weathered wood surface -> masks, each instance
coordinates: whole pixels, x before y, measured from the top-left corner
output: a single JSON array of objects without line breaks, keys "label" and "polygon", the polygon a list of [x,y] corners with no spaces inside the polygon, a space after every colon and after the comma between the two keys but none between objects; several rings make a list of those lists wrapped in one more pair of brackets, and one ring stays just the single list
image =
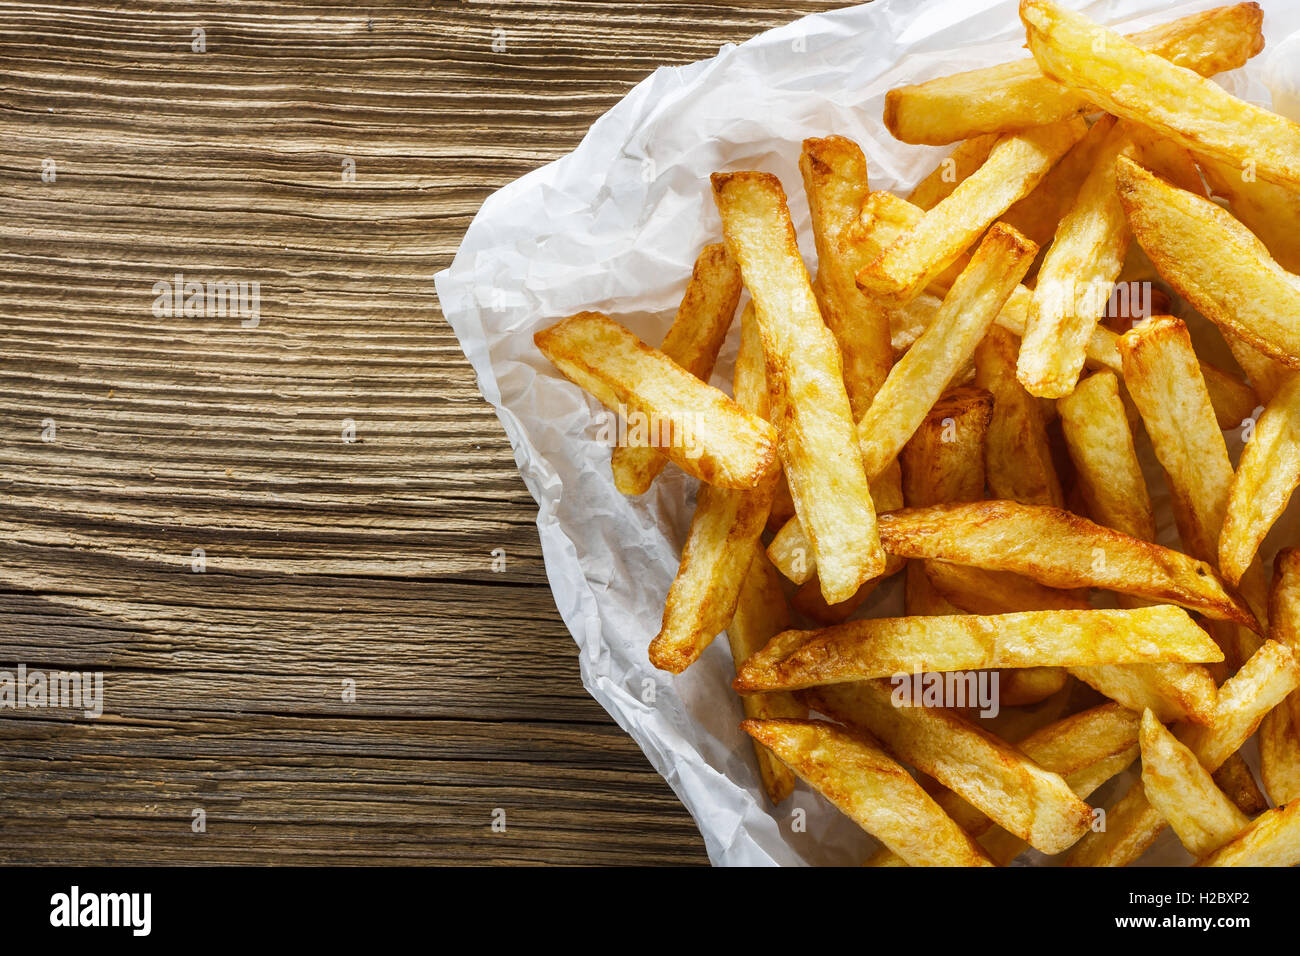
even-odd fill
[{"label": "weathered wood surface", "polygon": [[[96,721],[61,711],[0,710],[0,863],[695,863],[705,858],[691,819],[637,749],[580,686],[574,648],[547,590],[534,524],[535,506],[517,475],[507,442],[439,310],[430,277],[449,262],[473,214],[488,193],[574,147],[592,121],[658,65],[695,60],[828,3],[427,3],[356,6],[311,2],[114,4],[0,2],[0,669],[104,670],[105,715]],[[155,317],[153,285],[174,276],[260,282],[260,323],[247,329],[235,317]],[[491,831],[493,808],[506,810],[506,832]],[[206,833],[192,832],[193,810],[206,811]],[[194,548],[205,552],[206,572],[192,571]],[[506,570],[492,571],[493,549],[504,549]]]}]

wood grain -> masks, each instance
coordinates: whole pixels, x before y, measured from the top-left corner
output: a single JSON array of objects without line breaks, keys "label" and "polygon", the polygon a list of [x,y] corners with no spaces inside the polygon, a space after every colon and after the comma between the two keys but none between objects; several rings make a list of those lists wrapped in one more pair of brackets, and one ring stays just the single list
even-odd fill
[{"label": "wood grain", "polygon": [[[519,480],[507,442],[438,308],[431,276],[448,264],[472,216],[489,192],[574,148],[592,121],[658,65],[688,62],[831,3],[523,3],[415,3],[0,3],[0,554],[0,668],[103,670],[106,713],[96,721],[58,710],[0,710],[0,863],[701,863],[705,857],[692,821],[642,755],[580,686],[574,648],[547,590],[534,524],[536,506]],[[154,283],[174,276],[259,282],[260,320],[255,328],[230,317],[154,316]],[[506,811],[505,833],[490,828],[495,808]],[[206,812],[206,832],[192,832],[193,810]],[[194,549],[203,549],[206,571],[192,571]]]}]

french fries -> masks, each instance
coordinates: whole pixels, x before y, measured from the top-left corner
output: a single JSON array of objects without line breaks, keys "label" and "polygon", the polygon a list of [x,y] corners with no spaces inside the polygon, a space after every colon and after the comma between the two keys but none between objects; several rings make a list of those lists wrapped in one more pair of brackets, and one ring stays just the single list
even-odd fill
[{"label": "french fries", "polygon": [[1241,580],[1269,530],[1285,509],[1293,491],[1300,482],[1300,376],[1292,376],[1269,402],[1247,441],[1232,482],[1218,546],[1219,565],[1226,577],[1235,584]]},{"label": "french fries", "polygon": [[1293,801],[1285,806],[1265,811],[1228,843],[1205,859],[1199,862],[1197,866],[1218,867],[1232,866],[1275,867],[1291,867],[1300,863],[1300,802]]},{"label": "french fries", "polygon": [[[1248,817],[1254,817],[1268,808],[1269,803],[1256,782],[1252,770],[1240,753],[1232,754],[1228,759],[1213,775],[1213,780],[1233,804]],[[1275,708],[1270,714],[1274,713],[1280,708]]]},{"label": "french fries", "polygon": [[810,543],[824,597],[832,604],[849,599],[863,583],[884,571],[885,558],[878,539],[874,509],[861,459],[854,453],[853,425],[838,347],[823,323],[799,253],[781,185],[773,175],[752,172],[713,175],[713,189],[727,243],[755,302],[767,364],[769,384],[779,399],[772,410],[780,437],[780,456],[800,521]]},{"label": "french fries", "polygon": [[1018,750],[983,731],[951,711],[921,706],[897,706],[894,688],[885,680],[822,687],[809,696],[815,709],[877,738],[894,756],[938,780],[1004,828],[1045,853],[1060,853],[1087,832],[1091,819],[1091,808],[1079,799],[1059,775],[1043,769]]},{"label": "french fries", "polygon": [[[1087,97],[1048,79],[1033,58],[960,73],[889,91],[886,100],[884,120],[891,133],[902,142],[939,145],[985,133],[1014,131],[1057,121],[1091,108]],[[1193,14],[1127,37],[1136,46],[1206,76],[1238,68],[1263,48],[1262,13],[1256,3],[1242,3]]]},{"label": "french fries", "polygon": [[1016,378],[1016,341],[1002,328],[991,329],[975,350],[975,384],[993,394],[994,404],[986,444],[986,471],[989,488],[995,497],[1024,503],[1060,506],[1064,504],[1064,497],[1052,458],[1042,406],[1038,399],[1028,394]]},{"label": "french fries", "polygon": [[[788,608],[778,575],[759,548],[755,548],[727,633],[735,666],[738,670],[747,659],[789,624]],[[755,753],[764,790],[774,805],[782,802],[792,793],[795,783],[793,772],[770,751],[755,741]],[[808,710],[790,694],[778,693],[743,695],[742,702],[746,717],[752,719],[805,718]]]},{"label": "french fries", "polygon": [[[1291,652],[1275,641],[1268,641],[1221,687],[1213,721],[1208,725],[1181,725],[1176,735],[1188,747],[1207,770],[1214,772],[1254,733],[1263,717],[1300,684],[1300,667]],[[1140,781],[1136,781],[1108,814],[1106,831],[1087,834],[1078,844],[1066,862],[1072,866],[1124,866],[1134,861],[1152,845],[1166,825],[1163,815],[1151,805]]]},{"label": "french fries", "polygon": [[738,692],[789,690],[912,673],[1012,667],[1065,666],[1162,661],[1191,663],[1222,660],[1222,652],[1183,610],[1168,604],[1127,610],[1044,611],[985,616],[916,617],[857,620],[815,631],[788,631],[780,634],[744,664],[733,685]]},{"label": "french fries", "polygon": [[841,241],[841,234],[858,216],[868,192],[866,160],[857,144],[843,137],[833,136],[820,139],[805,139],[800,158],[800,169],[809,205],[819,265],[818,277],[824,291],[823,318],[837,341],[843,360],[844,381],[854,422],[866,412],[894,362],[887,315],[867,301],[855,284],[855,259]]},{"label": "french fries", "polygon": [[[1261,724],[1259,740],[1261,776],[1269,795],[1276,804],[1288,803],[1300,796],[1300,692],[1290,694],[1285,702],[1268,713]],[[1274,574],[1269,597],[1269,615],[1270,637],[1287,647],[1294,653],[1300,654],[1300,552],[1293,548],[1284,548],[1274,558]]]},{"label": "french fries", "polygon": [[1168,731],[1149,709],[1144,713],[1141,726],[1142,784],[1147,798],[1153,807],[1165,817],[1189,852],[1196,857],[1202,857],[1221,847],[1248,824],[1249,820],[1217,786],[1211,775],[1192,752]]},{"label": "french fries", "polygon": [[992,866],[991,862],[968,835],[946,815],[906,771],[871,742],[825,722],[801,720],[745,720],[740,727],[776,754],[788,767],[911,866]]},{"label": "french fries", "polygon": [[1008,209],[1000,220],[1015,227],[1045,250],[1051,243],[1063,218],[1074,204],[1083,184],[1095,167],[1098,154],[1114,125],[1113,119],[1103,118],[1091,126],[1088,131],[1056,164],[1035,189]]},{"label": "french fries", "polygon": [[925,561],[926,571],[933,585],[944,598],[957,607],[974,614],[995,614],[1016,611],[1045,610],[1082,610],[1092,607],[1086,597],[1078,592],[1048,587],[1022,575],[936,560]]},{"label": "french fries", "polygon": [[998,140],[985,163],[936,206],[924,213],[919,222],[885,249],[875,261],[858,273],[857,284],[863,289],[901,307],[912,300],[981,236],[1012,204],[1032,191],[1056,162],[1086,131],[1086,124],[1078,117],[1053,125],[1036,128]]},{"label": "french fries", "polygon": [[1300,368],[1300,329],[1287,318],[1300,310],[1300,282],[1272,259],[1265,245],[1227,211],[1202,196],[1172,186],[1123,157],[1117,163],[1117,188],[1135,237],[1165,279],[1204,316],[1260,352],[1291,369]]},{"label": "french fries", "polygon": [[1183,543],[1189,552],[1205,560],[1217,561],[1219,539],[1233,476],[1231,463],[1197,364],[1186,325],[1171,317],[1154,317],[1120,337],[1119,345],[1124,367],[1125,384],[1142,417],[1157,456],[1167,476]]},{"label": "french fries", "polygon": [[1019,13],[1025,26],[1030,50],[1043,73],[1077,92],[1108,113],[1143,124],[1191,150],[1197,150],[1243,168],[1250,163],[1262,179],[1300,189],[1300,127],[1278,115],[1234,97],[1214,82],[1138,47],[1120,35],[1048,0],[1022,0]]},{"label": "french fries", "polygon": [[[676,674],[682,672],[699,657],[717,635],[733,620],[751,561],[767,519],[780,474],[775,466],[757,489],[741,491],[702,485],[679,569],[668,592],[660,630],[649,646],[649,660],[657,667]],[[762,415],[766,394],[766,377],[751,353],[762,350],[751,315],[750,322],[742,331],[741,350],[751,354],[735,364],[733,391],[740,406],[752,414]]]},{"label": "french fries", "polygon": [[1117,532],[1060,509],[1000,500],[902,510],[882,517],[880,531],[886,549],[898,556],[941,560],[1024,575],[1053,588],[1099,587],[1148,599],[1176,603],[1212,617],[1259,629],[1248,608],[1227,592],[1210,566],[1184,554]]},{"label": "french fries", "polygon": [[600,313],[581,312],[535,334],[536,345],[560,372],[618,414],[638,413],[657,424],[655,447],[687,473],[707,483],[723,488],[742,489],[757,487],[769,473],[776,458],[777,434],[770,424],[740,408],[733,400],[679,366],[663,353],[645,345],[631,333]]},{"label": "french fries", "polygon": [[[720,348],[732,323],[742,288],[740,272],[722,242],[705,247],[697,257],[691,277],[673,323],[663,341],[660,351],[702,381],[708,382]],[[647,491],[667,460],[657,449],[648,446],[620,445],[612,450],[611,464],[615,485],[625,495],[640,495]]]},{"label": "french fries", "polygon": [[899,459],[902,468],[904,501],[908,506],[915,507],[948,502],[974,501],[982,498],[985,483],[984,444],[992,411],[992,396],[980,389],[961,385],[947,392],[938,400],[904,447]]},{"label": "french fries", "polygon": [[867,474],[874,479],[893,461],[958,371],[970,357],[1032,261],[1037,248],[1007,226],[995,225],[984,239],[972,259],[945,298],[934,321],[894,367],[865,416],[858,423],[859,444]]},{"label": "french fries", "polygon": [[1228,198],[1234,216],[1262,241],[1272,256],[1282,268],[1292,273],[1300,272],[1300,193],[1249,175],[1249,170],[1199,153],[1196,160],[1215,194]]},{"label": "french fries", "polygon": [[1045,398],[1061,398],[1072,392],[1084,364],[1087,345],[1099,318],[1104,314],[1114,285],[1122,270],[1131,237],[1123,208],[1116,192],[1115,160],[1135,145],[1127,127],[1106,116],[1097,123],[1110,128],[1097,153],[1092,170],[1081,185],[1075,201],[1061,221],[1040,268],[1018,357],[1017,378],[1030,394]]},{"label": "french fries", "polygon": [[1080,381],[1071,395],[1058,399],[1057,407],[1070,456],[1075,466],[1080,488],[1091,517],[1099,523],[1133,537],[1150,541],[1155,539],[1155,523],[1148,489],[1138,460],[1133,434],[1119,391],[1118,380],[1112,372],[1101,370]]}]

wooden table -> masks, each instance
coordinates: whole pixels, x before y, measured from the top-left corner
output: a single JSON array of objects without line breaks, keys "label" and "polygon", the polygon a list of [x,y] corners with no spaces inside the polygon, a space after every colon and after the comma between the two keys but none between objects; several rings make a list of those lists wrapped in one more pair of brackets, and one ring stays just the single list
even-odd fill
[{"label": "wooden table", "polygon": [[[580,686],[574,646],[552,604],[535,531],[535,505],[519,478],[507,443],[438,307],[431,276],[449,263],[472,216],[489,192],[574,148],[592,121],[658,65],[687,62],[830,3],[419,3],[362,6],[310,3],[86,3],[0,4],[0,196],[0,669],[103,671],[104,716],[54,709],[0,709],[0,863],[697,863],[706,861],[694,823],[634,745]],[[258,284],[259,301],[239,315],[219,315],[223,280]],[[170,316],[155,285],[180,274],[206,291]]]}]

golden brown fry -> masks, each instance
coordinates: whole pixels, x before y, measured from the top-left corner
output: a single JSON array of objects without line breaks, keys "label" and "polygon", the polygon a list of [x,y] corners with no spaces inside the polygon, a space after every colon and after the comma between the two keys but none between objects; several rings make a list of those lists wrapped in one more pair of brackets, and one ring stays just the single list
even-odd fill
[{"label": "golden brown fry", "polygon": [[905,446],[899,458],[902,467],[904,500],[908,506],[915,507],[948,502],[974,501],[983,497],[985,479],[984,442],[992,412],[992,396],[984,390],[968,386],[961,386],[948,391],[936,402]]},{"label": "golden brown fry", "polygon": [[1127,127],[1105,116],[1097,125],[1109,128],[1094,165],[1056,231],[1039,271],[1018,358],[1017,378],[1030,394],[1046,398],[1060,398],[1072,392],[1085,360],[1087,344],[1105,310],[1128,251],[1131,235],[1116,189],[1115,159],[1133,148],[1133,140]]},{"label": "golden brown fry", "polygon": [[1270,256],[1266,246],[1228,212],[1206,198],[1168,184],[1136,164],[1122,158],[1117,163],[1118,190],[1134,235],[1162,276],[1201,314],[1259,351],[1292,369],[1300,368],[1300,329],[1287,318],[1300,310],[1300,284]]},{"label": "golden brown fry", "polygon": [[[1232,331],[1221,327],[1224,339],[1237,363],[1245,373],[1259,402],[1268,402],[1289,376],[1294,375],[1294,370],[1262,353]],[[1207,375],[1207,386],[1210,381]]]},{"label": "golden brown fry", "polygon": [[725,237],[755,303],[767,364],[769,386],[775,390],[773,417],[779,431],[781,459],[800,520],[809,538],[825,598],[833,604],[851,597],[862,583],[882,573],[886,561],[877,537],[874,507],[860,457],[853,453],[853,425],[838,347],[822,321],[797,245],[780,181],[767,173],[714,174],[712,181]]},{"label": "golden brown fry", "polygon": [[[705,247],[698,256],[687,288],[674,320],[662,343],[661,351],[680,366],[706,383],[710,377],[718,352],[733,320],[742,288],[740,272],[722,242]],[[613,449],[611,464],[615,485],[625,495],[639,495],[647,491],[667,460],[657,449],[647,446],[621,445]]]},{"label": "golden brown fry", "polygon": [[1198,150],[1234,164],[1253,163],[1260,178],[1300,189],[1300,127],[1278,115],[1234,97],[1214,82],[1134,45],[1120,35],[1048,0],[1022,0],[1019,13],[1026,27],[1029,48],[1043,73],[1081,94],[1106,112],[1145,125],[1191,150]]},{"label": "golden brown fry", "polygon": [[969,264],[945,298],[934,321],[894,367],[866,415],[858,423],[858,437],[867,475],[875,477],[896,457],[964,363],[972,356],[976,347],[1032,261],[1036,248],[1012,229],[999,224],[990,229]]},{"label": "golden brown fry", "polygon": [[999,692],[1002,705],[1008,707],[1022,707],[1039,703],[1062,691],[1069,681],[1070,675],[1068,669],[1052,667],[1008,669],[999,672]]},{"label": "golden brown fry", "polygon": [[796,773],[864,829],[912,866],[987,866],[992,865],[967,834],[945,814],[906,771],[871,742],[824,722],[796,720],[745,720],[740,726],[755,739],[771,749]]},{"label": "golden brown fry", "polygon": [[1083,610],[1092,606],[1084,593],[1047,587],[1029,578],[1016,574],[938,560],[930,560],[925,563],[927,573],[933,585],[944,598],[960,609],[971,613],[984,615],[1033,610]]},{"label": "golden brown fry", "polygon": [[1193,856],[1201,857],[1221,847],[1249,823],[1249,819],[1216,785],[1210,773],[1190,750],[1179,742],[1148,709],[1144,714],[1141,727],[1142,783],[1147,799],[1172,826],[1182,843]]},{"label": "golden brown fry", "polygon": [[1230,842],[1196,865],[1210,867],[1241,866],[1264,867],[1290,867],[1300,864],[1300,802],[1292,802],[1285,806],[1266,811],[1253,821]]},{"label": "golden brown fry", "polygon": [[840,243],[841,232],[857,218],[868,192],[867,165],[859,145],[841,136],[804,140],[799,165],[809,205],[819,264],[818,276],[824,291],[823,317],[841,349],[846,390],[855,423],[866,411],[888,374],[893,361],[887,316],[858,290],[855,280],[857,262]]},{"label": "golden brown fry", "polygon": [[981,135],[963,141],[929,174],[920,182],[907,198],[914,205],[923,210],[929,210],[945,198],[984,163],[999,138],[995,135]]},{"label": "golden brown fry", "polygon": [[1160,720],[1168,722],[1184,720],[1206,725],[1213,720],[1217,699],[1217,686],[1211,673],[1205,666],[1173,663],[1144,664],[1104,666],[1077,666],[1069,669],[1069,673],[1105,696],[1136,712],[1151,709]]},{"label": "golden brown fry", "polygon": [[[956,74],[889,91],[886,98],[885,124],[896,138],[908,143],[940,145],[984,133],[1013,131],[1056,121],[1091,108],[1087,98],[1045,77],[1033,58]],[[1239,3],[1183,17],[1127,37],[1135,45],[1205,76],[1238,68],[1263,48],[1262,14],[1257,3]]]},{"label": "golden brown fry", "polygon": [[1063,506],[1064,498],[1052,458],[1042,406],[1038,399],[1028,394],[1017,379],[1015,370],[1018,342],[1002,328],[991,329],[975,351],[976,385],[989,391],[994,396],[994,406],[986,443],[986,470],[990,491],[995,497],[1030,504]]},{"label": "golden brown fry", "polygon": [[1263,242],[1274,259],[1286,270],[1293,273],[1300,272],[1300,193],[1250,175],[1250,170],[1237,165],[1229,164],[1200,153],[1195,157],[1215,193],[1230,200],[1233,214]]},{"label": "golden brown fry", "polygon": [[649,646],[649,658],[656,667],[678,674],[692,664],[732,619],[753,551],[764,528],[776,480],[775,470],[758,490],[740,491],[701,485],[696,508],[677,574],[669,590],[660,630]]},{"label": "golden brown fry", "polygon": [[870,681],[819,688],[810,698],[815,709],[877,738],[895,757],[938,780],[1004,828],[1046,853],[1060,852],[1078,840],[1088,828],[1092,810],[1072,792],[1061,776],[1043,769],[1014,748],[948,710],[906,703],[899,690],[887,681]]},{"label": "golden brown fry", "polygon": [[1249,436],[1233,479],[1218,546],[1219,564],[1228,580],[1237,583],[1254,560],[1258,550],[1269,530],[1285,509],[1295,488],[1300,484],[1300,376],[1293,376],[1285,383],[1268,404]]},{"label": "golden brown fry", "polygon": [[1199,369],[1185,324],[1171,317],[1155,317],[1120,337],[1119,346],[1124,365],[1125,384],[1144,421],[1157,456],[1167,476],[1183,542],[1189,553],[1208,561],[1217,561],[1219,539],[1234,472]]},{"label": "golden brown fry", "polygon": [[[1176,735],[1196,756],[1207,770],[1214,772],[1254,733],[1263,717],[1300,684],[1300,668],[1291,652],[1275,641],[1269,640],[1221,687],[1214,719],[1208,726],[1181,725]],[[1152,807],[1139,780],[1108,814],[1106,831],[1087,835],[1068,859],[1068,866],[1123,866],[1133,862],[1153,843],[1165,826],[1163,815]]]},{"label": "golden brown fry", "polygon": [[854,596],[847,601],[834,605],[828,605],[822,596],[819,582],[815,578],[807,581],[796,589],[790,603],[799,613],[823,625],[837,624],[846,620],[866,601],[885,578],[881,577],[863,585]]},{"label": "golden brown fry", "polygon": [[885,547],[893,554],[909,558],[929,558],[1022,574],[1048,586],[1060,588],[1100,587],[1153,600],[1177,603],[1211,617],[1259,628],[1249,610],[1225,590],[1211,566],[1181,553],[1109,529],[1060,509],[1001,500],[908,509],[881,517],[880,530]]},{"label": "golden brown fry", "polygon": [[[1286,803],[1300,796],[1300,692],[1296,692],[1268,714],[1261,725],[1259,740],[1261,775],[1270,796],[1276,804]],[[1300,653],[1300,550],[1288,548],[1279,551],[1274,560],[1274,573],[1269,598],[1270,637],[1296,653]]]},{"label": "golden brown fry", "polygon": [[[1248,817],[1254,817],[1268,808],[1269,803],[1256,782],[1252,770],[1239,752],[1232,755],[1213,775],[1214,782],[1241,812]],[[1274,708],[1270,715],[1278,712],[1280,708]],[[1265,715],[1266,722],[1269,715]]]},{"label": "golden brown fry", "polygon": [[770,424],[747,412],[719,390],[708,385],[657,350],[648,347],[627,330],[600,313],[580,313],[536,333],[533,341],[561,373],[619,414],[639,413],[652,423],[658,423],[656,447],[688,474],[719,487],[741,489],[757,487],[769,473],[776,458],[776,433]]},{"label": "golden brown fry", "polygon": [[1063,666],[1164,661],[1190,663],[1220,660],[1222,652],[1183,610],[1168,604],[1129,610],[1044,611],[985,616],[883,618],[852,621],[816,631],[788,631],[778,636],[743,666],[734,684],[738,691],[787,690],[909,673],[1011,667]]},{"label": "golden brown fry", "polygon": [[1142,540],[1155,540],[1155,525],[1149,494],[1136,453],[1133,434],[1119,391],[1118,380],[1112,372],[1101,370],[1080,381],[1072,394],[1059,400],[1057,406],[1067,445],[1089,513],[1098,523]]},{"label": "golden brown fry", "polygon": [[857,281],[860,288],[899,306],[911,301],[973,244],[1003,212],[1034,189],[1060,157],[1086,132],[1086,124],[1078,117],[1003,138],[994,146],[986,162],[934,208],[924,213],[919,222],[890,245],[876,260],[858,273]]},{"label": "golden brown fry", "polygon": [[[762,553],[761,548],[756,547],[736,606],[735,613],[727,630],[733,660],[737,669],[776,634],[790,625],[788,611],[778,574]],[[745,715],[750,719],[803,718],[807,716],[807,709],[789,693],[743,695],[742,699]],[[779,804],[792,793],[795,782],[793,773],[766,748],[755,742],[755,752],[763,787],[773,804]]]}]

